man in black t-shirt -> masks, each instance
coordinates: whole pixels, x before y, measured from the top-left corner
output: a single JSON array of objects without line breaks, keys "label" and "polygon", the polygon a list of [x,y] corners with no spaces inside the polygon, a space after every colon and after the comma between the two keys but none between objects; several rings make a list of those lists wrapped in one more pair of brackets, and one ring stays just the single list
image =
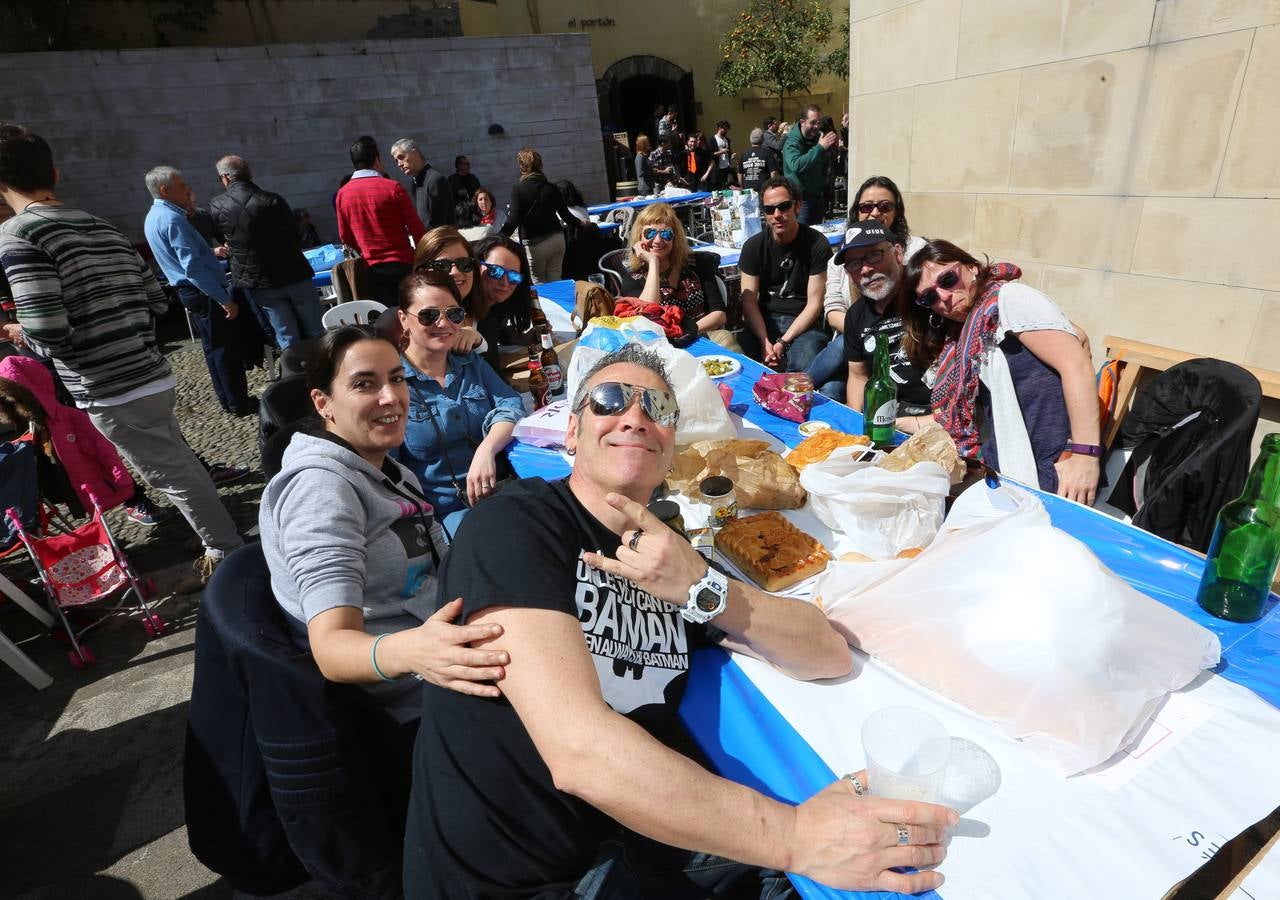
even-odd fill
[{"label": "man in black t-shirt", "polygon": [[761,190],[761,208],[766,225],[763,231],[746,240],[739,257],[742,313],[746,326],[738,338],[746,354],[778,371],[803,372],[829,340],[822,329],[822,312],[826,281],[826,266],[833,253],[824,234],[798,221],[802,196],[790,179],[780,176],[767,179]]},{"label": "man in black t-shirt", "polygon": [[930,390],[923,382],[921,372],[911,363],[902,346],[903,324],[894,307],[904,278],[903,251],[892,232],[874,218],[851,224],[834,259],[845,268],[846,283],[852,294],[855,287],[859,295],[853,297],[845,319],[844,344],[848,370],[845,402],[856,411],[862,411],[865,386],[872,372],[877,334],[886,335],[890,356],[890,375],[897,386],[898,413],[897,428],[913,434],[930,414]]},{"label": "man in black t-shirt", "polygon": [[762,147],[763,131],[757,127],[750,134],[750,149],[740,156],[738,168],[742,189],[758,192],[766,180],[781,174],[782,162],[778,152]]},{"label": "man in black t-shirt", "polygon": [[493,700],[426,685],[406,834],[404,888],[409,900],[604,897],[793,896],[778,870],[785,868],[833,885],[918,891],[941,881],[931,872],[901,876],[887,867],[931,864],[942,857],[941,828],[957,819],[941,807],[856,796],[849,782],[837,782],[796,809],[711,774],[691,759],[677,716],[693,649],[712,643],[764,658],[802,678],[838,677],[850,669],[849,649],[815,605],[771,596],[720,574],[643,507],[672,464],[678,406],[660,359],[632,344],[603,357],[584,379],[572,403],[565,446],[576,462],[570,478],[549,484],[538,478],[519,481],[480,504],[465,517],[441,573],[441,599],[462,597],[464,622],[501,628],[487,648],[507,651],[510,662],[494,676],[503,696]]}]

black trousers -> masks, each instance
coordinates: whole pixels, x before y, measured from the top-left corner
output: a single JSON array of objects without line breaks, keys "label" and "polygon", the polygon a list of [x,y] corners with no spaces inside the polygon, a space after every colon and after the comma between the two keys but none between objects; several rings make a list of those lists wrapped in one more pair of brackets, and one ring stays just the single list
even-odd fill
[{"label": "black trousers", "polygon": [[[200,338],[213,389],[223,409],[229,412],[240,410],[249,405],[244,359],[238,332],[228,319],[222,306],[191,285],[177,285],[180,302],[190,314],[196,332]],[[249,314],[248,310],[242,309],[239,314]]]}]

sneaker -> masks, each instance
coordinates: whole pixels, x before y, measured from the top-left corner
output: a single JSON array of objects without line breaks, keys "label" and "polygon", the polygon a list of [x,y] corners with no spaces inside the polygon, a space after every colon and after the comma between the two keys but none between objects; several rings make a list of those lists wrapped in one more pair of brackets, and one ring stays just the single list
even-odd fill
[{"label": "sneaker", "polygon": [[222,557],[214,557],[207,555],[202,555],[194,561],[191,574],[185,576],[175,585],[174,590],[176,594],[191,594],[200,592],[204,589],[217,566],[222,561]]},{"label": "sneaker", "polygon": [[126,506],[124,510],[126,516],[131,520],[144,526],[154,526],[172,519],[176,512],[173,508],[157,506],[145,501],[136,505]]},{"label": "sneaker", "polygon": [[207,467],[211,479],[216,486],[221,486],[236,483],[247,477],[251,472],[250,467],[233,465],[214,464]]}]

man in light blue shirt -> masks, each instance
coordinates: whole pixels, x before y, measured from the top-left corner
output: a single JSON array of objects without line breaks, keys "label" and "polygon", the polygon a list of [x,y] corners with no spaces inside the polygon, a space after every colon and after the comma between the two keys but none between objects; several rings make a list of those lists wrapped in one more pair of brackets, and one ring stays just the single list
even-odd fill
[{"label": "man in light blue shirt", "polygon": [[194,209],[195,195],[178,170],[164,165],[146,172],[145,183],[154,200],[145,220],[145,236],[159,266],[169,283],[174,286],[200,337],[213,388],[223,409],[237,416],[256,414],[256,405],[249,400],[243,357],[236,328],[230,324],[239,310],[230,295],[222,265],[187,216]]}]

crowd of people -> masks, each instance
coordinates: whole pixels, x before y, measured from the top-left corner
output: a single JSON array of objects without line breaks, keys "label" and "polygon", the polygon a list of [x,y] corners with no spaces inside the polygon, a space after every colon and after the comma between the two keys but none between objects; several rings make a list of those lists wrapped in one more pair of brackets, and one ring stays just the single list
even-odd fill
[{"label": "crowd of people", "polygon": [[[143,179],[153,199],[144,230],[157,265],[198,328],[215,394],[231,415],[251,405],[231,331],[246,305],[281,344],[306,350],[305,382],[313,410],[262,495],[259,520],[272,591],[295,634],[327,680],[364,685],[416,742],[404,851],[406,897],[794,897],[784,871],[838,887],[914,892],[939,886],[944,830],[958,820],[945,806],[870,797],[864,771],[841,779],[796,808],[709,773],[681,735],[676,716],[694,648],[714,644],[759,657],[802,679],[842,677],[853,664],[847,644],[816,606],[767,594],[720,572],[644,508],[673,463],[679,404],[662,360],[632,345],[604,356],[584,375],[571,401],[565,444],[574,469],[564,481],[517,480],[504,452],[524,406],[499,369],[497,347],[535,338],[531,282],[560,278],[567,234],[584,225],[585,205],[573,186],[550,183],[538,152],[523,148],[506,216],[460,156],[450,177],[433,170],[411,138],[390,148],[411,189],[386,176],[376,142],[363,136],[350,149],[353,172],[335,198],[340,239],[366,262],[377,297],[394,309],[375,325],[321,329],[296,217],[282,197],[256,186],[246,160],[229,154],[214,165],[226,191],[210,202],[211,236],[200,233],[194,195],[177,168],[156,166]],[[636,214],[627,245],[623,297],[673,310],[683,334],[706,337],[781,371],[808,372],[823,391],[859,410],[877,336],[888,337],[903,432],[936,419],[963,452],[1085,504],[1098,483],[1099,420],[1086,338],[1047,296],[1021,283],[1016,265],[979,259],[951,242],[911,235],[901,191],[887,176],[868,177],[852,200],[838,248],[809,223],[822,221],[838,131],[812,106],[788,130],[767,119],[736,164],[724,121],[710,140],[679,133],[674,110],[655,120],[656,149],[638,139],[636,164],[654,183],[743,184],[758,190],[764,226],[740,251],[742,331],[731,333],[714,261],[692,253],[675,210],[659,202]],[[0,196],[15,214],[0,226],[0,261],[16,315],[4,334],[51,364],[70,396],[148,485],[165,494],[201,538],[200,583],[243,541],[174,418],[174,375],[156,343],[155,320],[169,300],[137,250],[110,224],[60,201],[51,147],[27,128],[0,122]]]}]

